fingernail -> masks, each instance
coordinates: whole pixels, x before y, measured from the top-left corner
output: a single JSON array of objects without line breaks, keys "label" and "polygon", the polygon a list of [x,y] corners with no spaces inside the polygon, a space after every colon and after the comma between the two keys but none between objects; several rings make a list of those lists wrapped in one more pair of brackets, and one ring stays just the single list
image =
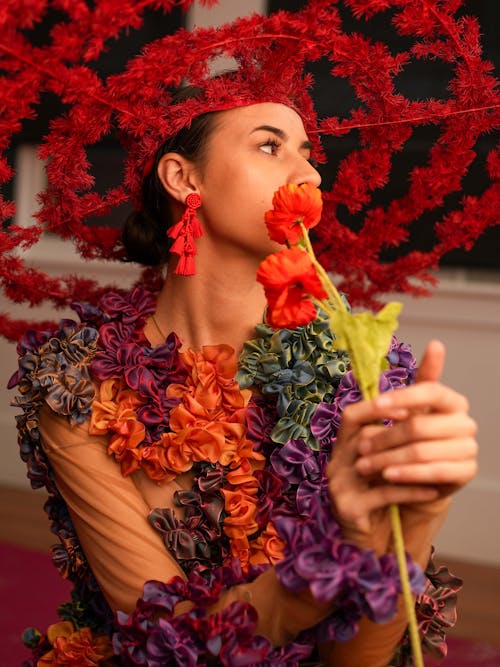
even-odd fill
[{"label": "fingernail", "polygon": [[394,481],[400,478],[400,471],[396,468],[387,468],[382,473],[384,478]]}]

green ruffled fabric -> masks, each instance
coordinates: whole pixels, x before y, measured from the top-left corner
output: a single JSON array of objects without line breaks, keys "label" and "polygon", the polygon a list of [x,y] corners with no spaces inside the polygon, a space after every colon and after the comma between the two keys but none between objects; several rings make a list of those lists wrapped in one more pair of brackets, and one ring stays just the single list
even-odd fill
[{"label": "green ruffled fabric", "polygon": [[313,414],[320,402],[331,402],[341,378],[349,369],[349,357],[346,351],[335,349],[335,337],[330,328],[326,314],[320,310],[317,319],[305,326],[294,329],[275,330],[263,323],[256,327],[259,337],[246,343],[240,356],[237,380],[241,388],[257,388],[263,395],[276,394],[279,419],[270,435],[274,442],[284,444],[290,440],[301,438],[313,450],[319,450],[320,444],[308,429]]}]

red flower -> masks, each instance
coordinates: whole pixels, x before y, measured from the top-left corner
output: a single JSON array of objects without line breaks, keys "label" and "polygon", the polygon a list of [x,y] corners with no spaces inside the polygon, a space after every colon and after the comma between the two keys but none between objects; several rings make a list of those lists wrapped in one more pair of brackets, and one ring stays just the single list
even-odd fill
[{"label": "red flower", "polygon": [[295,328],[306,324],[316,318],[316,309],[310,296],[320,299],[326,298],[327,294],[308,254],[299,248],[293,247],[268,256],[261,264],[257,273],[257,280],[263,285],[268,303],[267,318],[268,323],[277,328]]},{"label": "red flower", "polygon": [[321,218],[322,204],[321,190],[309,183],[304,183],[300,185],[290,184],[280,187],[273,197],[273,209],[265,213],[265,220],[269,235],[271,239],[283,244],[287,242],[291,245],[297,244],[302,239],[303,233],[299,223],[302,223],[308,229],[318,224]]}]

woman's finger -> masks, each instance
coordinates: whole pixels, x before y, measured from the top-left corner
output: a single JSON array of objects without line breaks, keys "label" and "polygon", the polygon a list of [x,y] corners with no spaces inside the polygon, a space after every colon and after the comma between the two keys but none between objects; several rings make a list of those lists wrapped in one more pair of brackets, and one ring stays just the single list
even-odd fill
[{"label": "woman's finger", "polygon": [[440,340],[431,340],[426,347],[416,374],[415,382],[432,381],[436,382],[440,380],[444,368],[445,356],[445,346]]},{"label": "woman's finger", "polygon": [[472,437],[450,440],[439,440],[416,442],[404,447],[399,447],[388,451],[361,457],[355,462],[355,468],[360,474],[367,476],[381,474],[384,470],[398,466],[403,466],[421,463],[427,463],[468,460],[473,458],[477,455],[478,447],[476,440]]},{"label": "woman's finger", "polygon": [[391,482],[395,482],[403,484],[422,484],[462,486],[471,480],[477,472],[477,461],[475,457],[459,461],[446,460],[444,461],[391,466],[385,468],[382,474],[383,478]]},{"label": "woman's finger", "polygon": [[371,488],[361,495],[346,494],[336,498],[335,511],[344,529],[348,526],[361,528],[369,525],[369,515],[377,510],[385,509],[391,504],[407,504],[429,502],[439,497],[439,491],[431,486],[383,484]]},{"label": "woman's finger", "polygon": [[[341,428],[347,438],[362,425],[373,423],[385,419],[393,420],[403,419],[408,415],[408,411],[414,407],[420,407],[426,393],[426,386],[405,399],[410,388],[406,387],[392,392],[384,393],[372,401],[367,400],[348,405],[343,412]],[[444,361],[445,350],[444,346],[440,341],[434,340],[428,344],[423,356],[421,364],[416,376],[419,382],[437,382],[442,372]],[[433,395],[435,399],[439,397],[435,389]],[[398,394],[397,398],[393,401],[393,394]],[[417,403],[417,405],[412,405],[412,400]],[[451,393],[458,396],[455,391]]]},{"label": "woman's finger", "polygon": [[469,407],[467,399],[462,395],[448,387],[437,382],[420,381],[416,384],[379,395],[374,401],[375,409],[383,414],[385,409],[388,413],[398,409],[407,410],[411,412],[440,412],[447,413],[468,412]]},{"label": "woman's finger", "polygon": [[357,403],[351,404],[344,409],[340,426],[337,435],[336,442],[327,474],[331,472],[332,466],[352,466],[359,455],[359,442],[369,442],[374,435],[383,428],[380,423],[385,420],[399,420],[407,418],[410,413],[406,408],[395,407],[395,408],[380,407],[373,401],[362,400]]},{"label": "woman's finger", "polygon": [[373,454],[419,441],[452,439],[458,437],[467,437],[474,436],[477,431],[477,424],[467,413],[439,413],[427,414],[418,413],[401,422],[395,423],[389,428],[381,428],[370,431],[366,428],[362,430],[359,454],[364,455]]}]

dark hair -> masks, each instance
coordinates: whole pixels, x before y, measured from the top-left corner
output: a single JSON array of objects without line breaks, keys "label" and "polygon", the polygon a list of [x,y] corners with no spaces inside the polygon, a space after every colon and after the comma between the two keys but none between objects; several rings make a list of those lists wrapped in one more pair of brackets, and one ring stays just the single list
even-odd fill
[{"label": "dark hair", "polygon": [[[167,262],[172,241],[167,237],[166,232],[173,222],[170,215],[169,199],[157,174],[158,163],[163,155],[169,152],[175,152],[194,162],[202,163],[210,135],[214,128],[217,112],[209,112],[194,118],[190,125],[180,130],[178,134],[166,141],[156,153],[153,167],[144,180],[142,190],[142,210],[134,212],[128,216],[123,229],[122,238],[128,261],[133,261],[148,266],[155,266]],[[200,94],[194,87],[186,87],[177,94],[173,101],[177,102]]]}]

